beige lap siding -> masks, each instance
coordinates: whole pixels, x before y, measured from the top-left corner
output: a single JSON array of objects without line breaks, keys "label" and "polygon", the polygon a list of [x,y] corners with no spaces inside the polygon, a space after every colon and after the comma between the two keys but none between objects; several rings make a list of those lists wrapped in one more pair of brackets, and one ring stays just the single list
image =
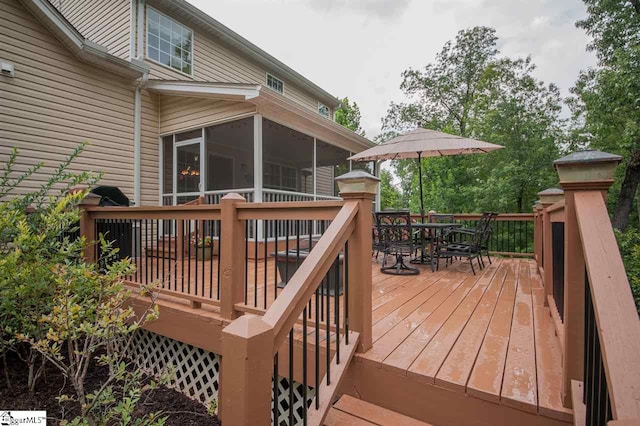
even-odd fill
[{"label": "beige lap siding", "polygon": [[[105,172],[101,184],[118,185],[129,198],[133,200],[133,113],[134,83],[80,62],[60,43],[16,0],[0,0],[0,58],[15,64],[15,78],[0,77],[0,158],[5,161],[13,146],[17,146],[21,152],[16,171],[23,171],[43,160],[47,164],[37,175],[22,185],[21,192],[37,188],[82,141],[90,142],[87,148],[71,167],[75,171]],[[142,109],[147,112],[143,121],[143,200],[145,204],[157,204],[157,114],[150,105]]]},{"label": "beige lap siding", "polygon": [[178,80],[189,80],[213,82],[252,83],[260,84],[266,87],[266,72],[268,71],[285,82],[284,96],[316,112],[319,105],[317,99],[303,91],[278,74],[263,68],[210,37],[189,23],[173,17],[171,13],[158,7],[152,0],[146,3],[194,31],[194,75],[190,76],[161,65],[148,61],[151,66],[150,78],[155,79]]},{"label": "beige lap siding", "polygon": [[109,53],[119,57],[127,59],[129,55],[130,39],[129,40],[131,0],[49,0],[84,37],[107,48]]},{"label": "beige lap siding", "polygon": [[167,134],[179,132],[184,130],[207,126],[213,123],[231,120],[246,116],[255,112],[255,105],[245,102],[238,102],[222,101],[209,99],[172,96],[166,96],[162,95],[160,99],[160,134]]}]

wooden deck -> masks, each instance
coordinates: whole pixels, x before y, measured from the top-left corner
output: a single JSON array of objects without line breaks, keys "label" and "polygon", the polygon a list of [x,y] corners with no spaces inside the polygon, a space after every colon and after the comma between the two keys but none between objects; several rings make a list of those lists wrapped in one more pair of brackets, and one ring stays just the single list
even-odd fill
[{"label": "wooden deck", "polygon": [[[377,260],[372,262],[373,286],[373,346],[367,353],[355,355],[354,362],[365,368],[381,369],[385,372],[430,388],[456,392],[462,395],[562,421],[572,421],[571,411],[563,408],[560,397],[561,387],[561,349],[548,308],[544,308],[544,291],[533,260],[494,258],[494,263],[474,276],[467,262],[459,261],[434,273],[426,266],[420,267],[421,273],[416,276],[398,276],[382,274]],[[276,285],[280,280],[275,267],[275,262],[272,257],[266,263],[249,261],[246,311],[260,313],[272,303],[277,293]],[[215,297],[217,286],[217,260],[203,262],[191,259],[193,271],[198,271],[198,285],[185,285],[185,293]],[[163,297],[190,314],[205,317],[207,325],[219,315],[217,306],[203,306],[199,309],[189,309],[184,300]],[[183,279],[182,268],[178,268],[171,287],[181,291]],[[332,318],[334,305],[333,298],[322,297],[321,313],[328,307]],[[211,329],[203,333],[202,339],[212,340]],[[219,333],[225,322],[220,320],[213,333]],[[197,344],[199,338],[191,337],[190,343]],[[296,330],[296,339],[301,338],[301,330]],[[205,349],[214,350],[218,345],[214,344]],[[188,333],[195,334],[196,324]],[[312,325],[307,333],[315,333]],[[323,333],[322,346],[327,341]],[[405,413],[419,419],[414,413]],[[341,296],[341,312],[344,304]]]},{"label": "wooden deck", "polygon": [[563,408],[560,397],[561,385],[561,349],[548,309],[544,307],[544,292],[534,261],[521,259],[494,259],[493,263],[476,276],[472,275],[468,263],[458,262],[433,274],[424,267],[419,276],[403,277],[380,274],[379,268],[374,268],[373,325],[374,344],[372,349],[355,357],[363,363],[390,371],[422,383],[448,389],[488,401],[563,420],[571,420],[571,412]]}]

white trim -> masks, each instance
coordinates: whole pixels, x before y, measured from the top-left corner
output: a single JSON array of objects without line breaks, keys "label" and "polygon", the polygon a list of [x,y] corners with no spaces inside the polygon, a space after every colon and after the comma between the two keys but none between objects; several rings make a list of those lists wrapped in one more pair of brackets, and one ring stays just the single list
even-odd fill
[{"label": "white trim", "polygon": [[109,54],[106,48],[83,37],[63,16],[48,0],[21,0],[22,4],[47,28],[80,60],[127,78],[138,78],[149,71],[148,66],[138,61],[132,61]]},{"label": "white trim", "polygon": [[129,18],[130,16],[129,39],[129,59],[130,61],[135,58],[136,36],[137,9],[137,0],[130,0],[130,11]]},{"label": "white trim", "polygon": [[213,83],[205,83],[185,82],[157,80],[149,80],[147,87],[150,90],[155,91],[163,94],[174,95],[202,97],[211,97],[224,100],[238,100],[245,101],[253,99],[260,95],[261,86],[254,84]]},{"label": "white trim", "polygon": [[314,202],[317,198],[317,138],[313,137],[313,153],[312,166],[313,186],[313,196]]},{"label": "white trim", "polygon": [[[152,7],[147,5],[145,9],[150,9],[160,16],[163,16],[173,22],[188,30],[191,34],[190,57],[191,61],[190,66],[190,73],[186,73],[180,69],[175,68],[162,63],[149,57],[149,45],[148,41],[149,21],[149,13],[145,13],[143,34],[144,32],[144,41],[140,41],[144,51],[144,58],[163,67],[190,77],[194,77],[194,69],[195,59],[194,55],[195,35],[195,31],[188,26],[160,11]],[[162,53],[158,47],[158,52]],[[142,40],[140,36],[138,40]],[[139,1],[144,2],[144,0],[140,0]],[[158,33],[158,39],[160,39]],[[182,58],[180,58],[181,62]]]},{"label": "white trim", "polygon": [[143,60],[143,52],[145,32],[145,17],[146,13],[144,0],[137,0],[137,13],[136,17],[137,19],[136,42],[136,58],[139,60]]},{"label": "white trim", "polygon": [[[253,193],[254,202],[263,202],[263,122],[263,118],[261,114],[254,114],[254,129],[253,134],[254,142],[253,146],[254,150],[254,195]],[[264,238],[264,225],[263,221],[257,221],[257,226],[255,238]]]},{"label": "white trim", "polygon": [[[265,86],[274,92],[283,95],[285,94],[285,81],[280,78],[266,71],[265,76]],[[276,80],[282,84],[282,92],[279,91],[271,87],[268,82],[269,78],[270,77],[275,80]]]}]

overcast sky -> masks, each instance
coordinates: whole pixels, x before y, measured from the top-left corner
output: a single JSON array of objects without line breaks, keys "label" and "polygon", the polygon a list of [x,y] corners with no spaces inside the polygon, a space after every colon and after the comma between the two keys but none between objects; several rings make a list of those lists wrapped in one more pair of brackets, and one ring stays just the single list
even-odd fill
[{"label": "overcast sky", "polygon": [[557,83],[565,96],[581,70],[595,63],[594,55],[584,50],[588,39],[582,30],[575,28],[575,21],[585,16],[584,4],[578,0],[215,0],[188,0],[193,4],[337,97],[347,96],[359,104],[362,114],[362,125],[370,139],[380,132],[381,121],[391,101],[403,101],[399,88],[402,71],[410,67],[420,68],[433,60],[446,41],[453,39],[460,29],[482,25],[496,27],[501,53],[513,57],[531,55],[538,68],[535,73],[542,81]]}]

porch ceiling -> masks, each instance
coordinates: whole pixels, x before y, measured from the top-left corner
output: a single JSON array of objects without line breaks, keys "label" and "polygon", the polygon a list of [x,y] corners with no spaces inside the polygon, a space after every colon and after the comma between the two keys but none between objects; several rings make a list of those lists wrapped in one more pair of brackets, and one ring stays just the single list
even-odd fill
[{"label": "porch ceiling", "polygon": [[148,90],[167,95],[215,99],[226,101],[237,101],[248,102],[256,105],[257,112],[269,119],[341,148],[357,153],[376,145],[372,141],[313,111],[300,105],[269,89],[265,89],[260,85],[255,84],[217,83],[182,81],[149,80],[147,86]]}]

